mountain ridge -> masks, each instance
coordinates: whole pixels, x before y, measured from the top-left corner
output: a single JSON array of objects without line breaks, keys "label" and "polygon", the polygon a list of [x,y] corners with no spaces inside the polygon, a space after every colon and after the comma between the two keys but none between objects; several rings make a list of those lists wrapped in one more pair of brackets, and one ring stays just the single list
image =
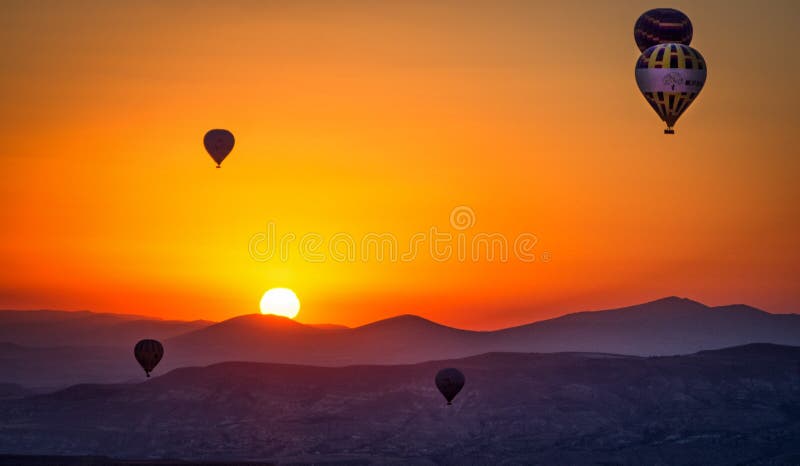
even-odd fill
[{"label": "mountain ridge", "polygon": [[99,313],[90,311],[16,310],[0,310],[0,342],[13,343],[30,347],[79,346],[105,346],[128,345],[141,339],[141,334],[149,334],[153,338],[166,338],[199,329],[209,325],[209,321],[199,320],[185,321],[127,314]]},{"label": "mountain ridge", "polygon": [[[287,320],[300,326],[318,329],[354,330],[398,323],[416,325],[425,324],[464,332],[479,333],[501,332],[543,323],[602,314],[606,316],[613,314],[624,314],[634,312],[639,315],[658,311],[658,307],[667,312],[673,312],[675,307],[682,307],[685,303],[699,311],[733,311],[750,312],[758,315],[781,316],[798,316],[798,313],[783,313],[775,314],[746,304],[738,303],[710,306],[689,298],[674,296],[667,296],[650,301],[614,308],[570,312],[559,316],[516,325],[489,330],[480,330],[459,328],[438,322],[418,314],[409,313],[399,314],[352,327],[333,323],[307,323],[271,314],[266,315],[257,313],[244,314],[217,321],[198,319],[191,320],[163,319],[158,317],[134,314],[121,314],[85,310],[69,311],[42,309],[22,310],[0,309],[0,328],[8,323],[4,319],[5,314],[16,313],[20,315],[29,314],[51,313],[55,315],[63,315],[73,317],[57,320],[74,320],[78,317],[124,318],[128,323],[140,321],[149,322],[195,324],[209,327],[246,320],[269,319]],[[668,305],[673,309],[662,309]],[[0,334],[0,341],[8,341],[3,339]],[[48,323],[54,323],[51,319]]]},{"label": "mountain ridge", "polygon": [[[744,305],[708,306],[686,298],[668,297],[637,305],[607,310],[581,312],[500,330],[478,331],[453,328],[412,314],[399,315],[354,328],[320,327],[277,316],[250,314],[184,331],[170,326],[160,327],[165,354],[155,373],[185,366],[203,366],[224,361],[251,361],[337,367],[361,364],[407,364],[494,352],[545,353],[569,352],[617,354],[639,356],[690,354],[700,351],[751,343],[800,344],[800,316],[793,314],[772,314]],[[20,338],[0,356],[0,382],[11,382],[34,388],[49,388],[81,382],[120,382],[140,378],[142,373],[131,357],[131,348],[139,338],[154,338],[150,331],[125,327],[127,334],[115,334],[113,342],[81,339],[79,344],[69,345],[57,340],[47,347],[21,344]],[[93,335],[97,327],[75,332],[75,336]],[[0,336],[9,330],[0,325]],[[47,332],[56,327],[46,325]]]}]

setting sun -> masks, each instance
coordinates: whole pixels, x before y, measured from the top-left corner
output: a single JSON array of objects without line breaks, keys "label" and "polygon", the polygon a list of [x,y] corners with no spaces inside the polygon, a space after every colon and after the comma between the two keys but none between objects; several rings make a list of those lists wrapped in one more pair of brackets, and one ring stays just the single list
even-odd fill
[{"label": "setting sun", "polygon": [[287,288],[274,288],[265,292],[260,302],[260,309],[262,314],[270,314],[282,316],[292,319],[297,315],[300,308],[300,303],[298,298],[294,292]]}]

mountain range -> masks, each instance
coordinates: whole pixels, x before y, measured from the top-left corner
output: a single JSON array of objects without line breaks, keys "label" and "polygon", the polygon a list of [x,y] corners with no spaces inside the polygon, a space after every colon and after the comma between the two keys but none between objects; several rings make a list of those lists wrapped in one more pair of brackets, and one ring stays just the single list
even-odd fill
[{"label": "mountain range", "polygon": [[800,345],[800,314],[772,314],[744,305],[712,307],[684,298],[670,297],[646,303],[618,309],[570,314],[557,318],[495,331],[475,331],[452,328],[412,315],[404,315],[353,328],[331,325],[308,325],[272,315],[244,315],[216,323],[205,321],[182,322],[103,314],[48,311],[0,311],[0,383],[12,383],[35,389],[50,389],[83,382],[105,383],[139,380],[143,375],[132,357],[132,347],[139,338],[156,338],[164,343],[165,356],[155,373],[187,366],[199,366],[228,361],[247,361],[332,366],[363,364],[408,364],[495,352],[597,352],[640,356],[677,355],[752,343]]},{"label": "mountain range", "polygon": [[199,320],[192,321],[166,320],[143,316],[82,311],[27,310],[23,311],[7,310],[0,310],[0,342],[32,347],[95,346],[129,346],[134,344],[145,335],[157,339],[164,339],[200,329],[213,324],[214,322]]}]

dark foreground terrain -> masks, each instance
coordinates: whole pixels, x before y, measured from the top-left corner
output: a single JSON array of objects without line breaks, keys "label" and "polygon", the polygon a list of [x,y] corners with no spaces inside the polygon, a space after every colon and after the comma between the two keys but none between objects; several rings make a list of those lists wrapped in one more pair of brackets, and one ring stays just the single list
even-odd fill
[{"label": "dark foreground terrain", "polygon": [[209,466],[271,466],[275,463],[263,462],[255,462],[221,461],[203,462],[176,460],[124,460],[101,456],[47,456],[25,455],[0,455],[0,466],[119,466],[190,466],[194,465]]},{"label": "dark foreground terrain", "polygon": [[[48,394],[0,400],[0,454],[89,455],[139,459],[178,458],[184,460],[342,464],[733,464],[800,464],[800,347],[756,344],[683,356],[650,358],[581,353],[540,354],[494,353],[457,360],[397,366],[360,366],[333,368],[233,362],[198,368],[179,369],[141,384],[79,385]],[[437,369],[450,366],[460,367],[468,379],[464,390],[448,408],[432,384]]]}]

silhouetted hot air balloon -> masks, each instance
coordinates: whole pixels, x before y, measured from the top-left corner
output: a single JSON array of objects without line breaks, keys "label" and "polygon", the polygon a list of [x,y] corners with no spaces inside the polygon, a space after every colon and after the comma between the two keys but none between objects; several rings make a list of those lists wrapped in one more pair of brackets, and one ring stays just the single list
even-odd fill
[{"label": "silhouetted hot air balloon", "polygon": [[158,341],[150,339],[145,339],[140,341],[135,345],[134,352],[135,358],[145,371],[148,377],[150,377],[150,373],[163,357],[164,351],[162,344]]},{"label": "silhouetted hot air balloon", "polygon": [[465,383],[465,377],[458,369],[452,368],[445,368],[438,372],[435,378],[435,384],[447,401],[448,406],[452,404],[451,402],[460,391]]},{"label": "silhouetted hot air balloon", "polygon": [[212,129],[205,134],[204,139],[204,144],[205,148],[214,161],[217,163],[217,168],[219,168],[222,162],[232,150],[235,142],[233,134],[227,130],[223,129]]},{"label": "silhouetted hot air balloon", "polygon": [[645,12],[636,21],[634,29],[634,37],[637,45],[642,52],[655,45],[666,43],[677,43],[689,46],[693,35],[693,27],[688,17],[680,11],[669,8],[657,8]]},{"label": "silhouetted hot air balloon", "polygon": [[697,50],[685,45],[672,43],[653,46],[648,49],[641,55],[636,64],[635,75],[638,87],[644,96],[656,112],[666,124],[665,134],[674,134],[672,127],[701,91],[706,81],[707,71],[705,60]]}]

